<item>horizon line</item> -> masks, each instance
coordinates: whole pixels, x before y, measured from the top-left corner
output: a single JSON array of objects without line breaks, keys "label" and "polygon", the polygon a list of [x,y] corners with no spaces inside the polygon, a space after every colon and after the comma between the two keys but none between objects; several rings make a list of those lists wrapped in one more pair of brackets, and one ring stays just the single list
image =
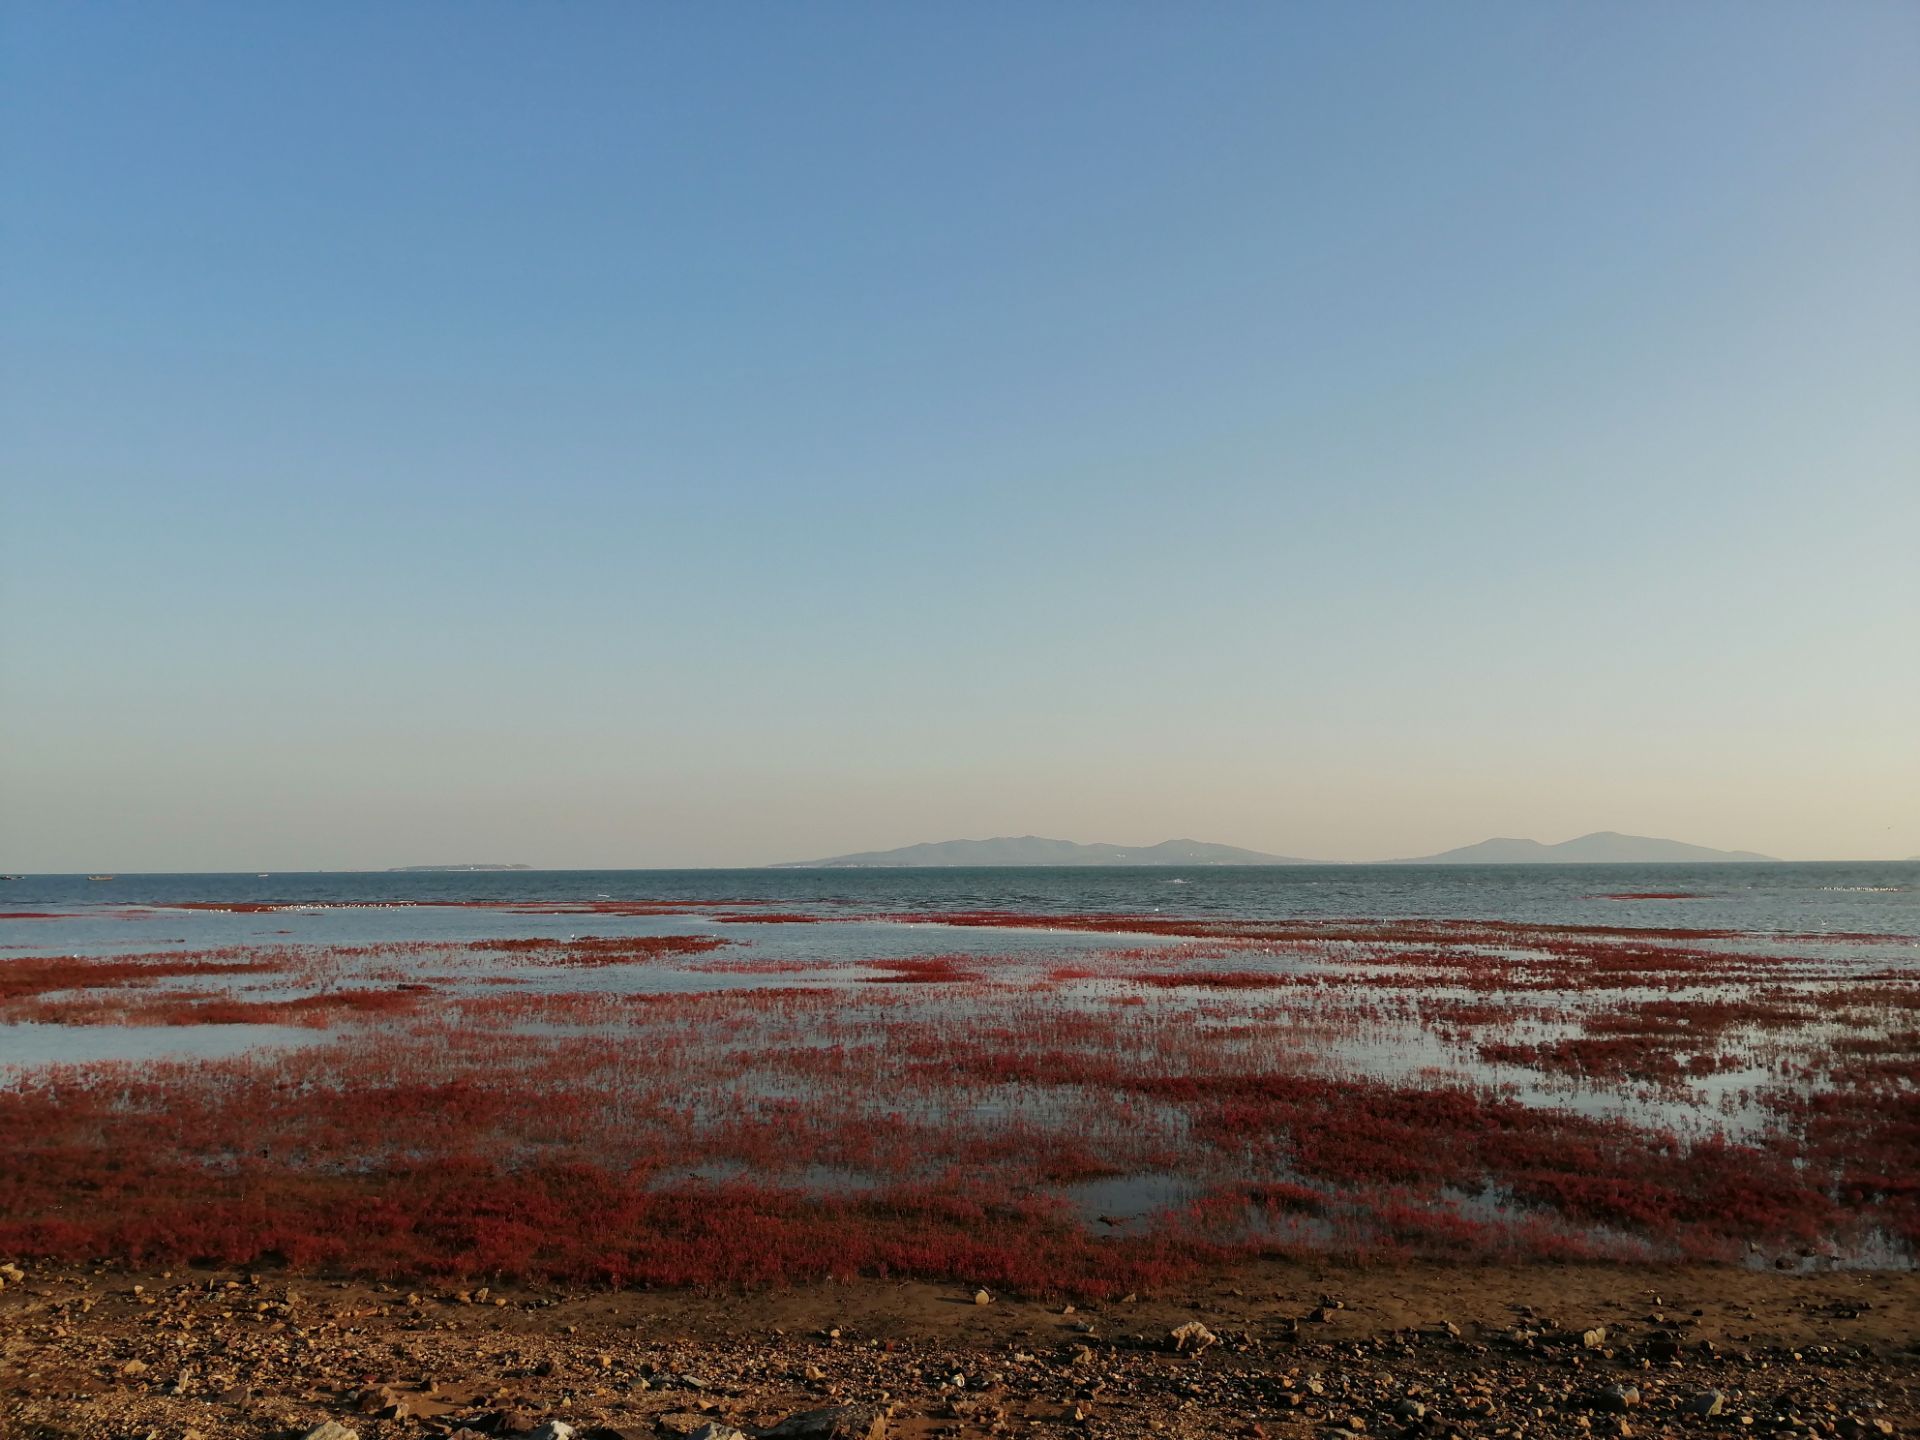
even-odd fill
[{"label": "horizon line", "polygon": [[1263,870],[1368,868],[1390,866],[1418,868],[1426,863],[1438,868],[1540,868],[1560,870],[1600,867],[1668,866],[1721,866],[1747,868],[1784,865],[1917,865],[1920,856],[1830,856],[1798,859],[1772,857],[1756,860],[1689,859],[1554,861],[1529,860],[1441,862],[1426,859],[1320,860],[1232,863],[1210,862],[1152,862],[1110,865],[980,864],[844,864],[828,860],[729,865],[517,865],[492,867],[434,866],[353,866],[316,868],[143,870],[139,869],[44,871],[28,869],[0,871],[6,880],[101,878],[102,883],[123,878],[212,875],[269,878],[296,875],[500,875],[504,874],[745,872],[754,871],[1087,870]]}]

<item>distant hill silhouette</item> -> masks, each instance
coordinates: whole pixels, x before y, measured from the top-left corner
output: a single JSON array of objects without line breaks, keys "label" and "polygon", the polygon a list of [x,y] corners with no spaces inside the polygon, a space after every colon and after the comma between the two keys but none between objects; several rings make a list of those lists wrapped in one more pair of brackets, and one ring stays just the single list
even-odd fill
[{"label": "distant hill silhouette", "polygon": [[1091,866],[1293,865],[1318,863],[1225,845],[1179,838],[1144,847],[1089,844],[1032,836],[916,844],[889,850],[856,853],[771,867],[780,868]]},{"label": "distant hill silhouette", "polygon": [[1531,839],[1497,838],[1428,856],[1389,862],[1398,864],[1619,863],[1699,862],[1766,862],[1775,858],[1753,852],[1720,850],[1661,838],[1636,836],[1602,831],[1550,846]]}]

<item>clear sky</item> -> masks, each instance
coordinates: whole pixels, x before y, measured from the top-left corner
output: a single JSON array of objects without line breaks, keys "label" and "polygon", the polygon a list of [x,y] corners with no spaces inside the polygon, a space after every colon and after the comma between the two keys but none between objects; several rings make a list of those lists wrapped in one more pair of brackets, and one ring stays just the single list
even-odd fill
[{"label": "clear sky", "polygon": [[929,839],[1029,832],[1135,844],[1182,834],[1329,859],[1415,854],[1503,833],[1552,841],[1602,827],[1807,858],[1907,856],[1920,845],[1920,5],[1897,3],[1343,4],[368,4],[8,5],[0,26],[0,866],[20,870],[350,867],[481,860],[560,866],[759,863]]}]

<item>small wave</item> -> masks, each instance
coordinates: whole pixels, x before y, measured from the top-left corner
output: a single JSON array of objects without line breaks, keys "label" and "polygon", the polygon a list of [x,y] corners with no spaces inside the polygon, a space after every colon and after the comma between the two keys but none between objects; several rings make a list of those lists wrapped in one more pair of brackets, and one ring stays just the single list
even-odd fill
[{"label": "small wave", "polygon": [[1896,885],[1890,886],[1873,886],[1860,885],[1856,886],[1833,886],[1817,887],[1822,893],[1903,893],[1913,887]]}]

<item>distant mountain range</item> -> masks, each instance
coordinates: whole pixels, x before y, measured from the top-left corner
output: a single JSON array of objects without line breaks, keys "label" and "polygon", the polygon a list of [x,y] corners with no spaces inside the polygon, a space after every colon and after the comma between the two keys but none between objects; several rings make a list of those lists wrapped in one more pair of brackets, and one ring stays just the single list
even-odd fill
[{"label": "distant mountain range", "polygon": [[1497,838],[1427,856],[1392,862],[1402,864],[1507,864],[1524,863],[1555,864],[1698,862],[1767,862],[1775,858],[1754,852],[1720,850],[1671,840],[1602,831],[1550,845],[1530,839]]},{"label": "distant mountain range", "polygon": [[[770,868],[902,868],[925,867],[1300,865],[1328,863],[1187,839],[1175,839],[1144,847],[1127,847],[1026,836],[925,843],[780,865]],[[1597,832],[1551,846],[1531,839],[1498,838],[1428,856],[1378,863],[1401,864],[1539,864],[1765,862],[1775,858],[1749,851],[1726,851],[1666,839]]]},{"label": "distant mountain range", "polygon": [[1146,847],[1126,847],[1107,844],[1086,844],[1034,836],[924,843],[888,850],[857,853],[773,867],[786,868],[1104,866],[1296,865],[1318,863],[1231,846],[1177,838]]}]

